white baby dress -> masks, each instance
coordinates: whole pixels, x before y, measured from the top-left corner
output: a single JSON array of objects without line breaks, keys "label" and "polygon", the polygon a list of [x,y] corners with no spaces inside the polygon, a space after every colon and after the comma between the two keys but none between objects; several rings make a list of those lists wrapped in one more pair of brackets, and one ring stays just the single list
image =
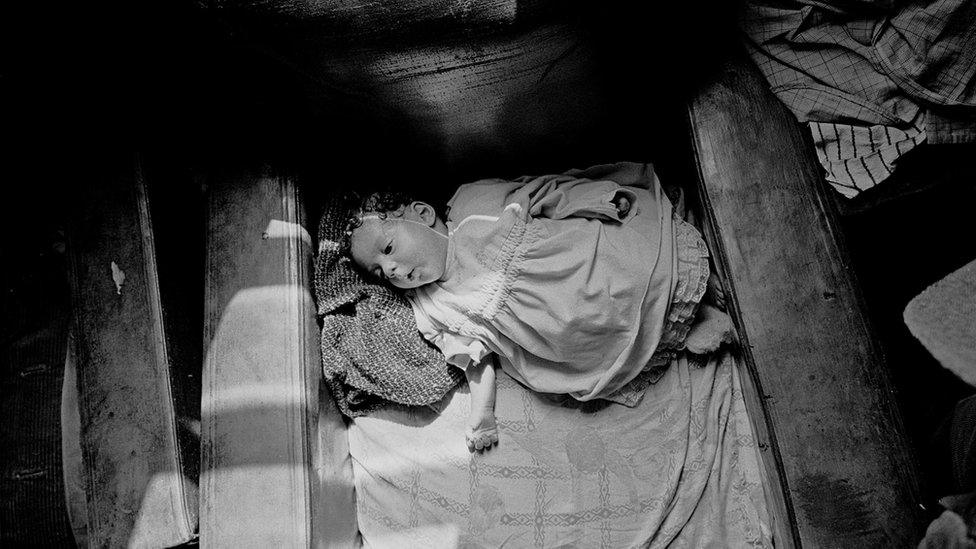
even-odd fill
[{"label": "white baby dress", "polygon": [[[514,181],[484,180],[460,187],[448,206],[449,247],[445,278],[408,293],[421,333],[443,351],[449,362],[463,369],[495,352],[502,370],[535,392],[566,394],[580,400],[604,398],[631,405],[636,404],[643,386],[655,380],[646,374],[638,385],[638,374],[668,362],[680,344],[705,289],[708,273],[708,252],[694,227],[672,216],[672,205],[658,184],[649,164],[619,163],[556,175],[520,178]],[[632,202],[631,210],[621,218],[612,200],[622,195]]]}]

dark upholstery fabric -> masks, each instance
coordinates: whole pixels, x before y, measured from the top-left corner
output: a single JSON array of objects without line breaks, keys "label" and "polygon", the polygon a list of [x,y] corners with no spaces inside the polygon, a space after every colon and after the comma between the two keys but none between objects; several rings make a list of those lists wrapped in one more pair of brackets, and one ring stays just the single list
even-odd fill
[{"label": "dark upholstery fabric", "polygon": [[62,465],[61,432],[61,397],[69,318],[64,262],[49,250],[39,254],[3,254],[10,261],[3,277],[2,321],[0,351],[0,442],[0,547],[74,547],[65,501]]}]

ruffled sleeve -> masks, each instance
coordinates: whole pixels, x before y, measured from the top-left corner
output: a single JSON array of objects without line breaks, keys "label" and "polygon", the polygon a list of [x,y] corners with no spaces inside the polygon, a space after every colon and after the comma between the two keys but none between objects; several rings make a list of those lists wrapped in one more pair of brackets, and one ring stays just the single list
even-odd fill
[{"label": "ruffled sleeve", "polygon": [[529,191],[528,204],[529,215],[533,217],[542,217],[550,219],[561,219],[576,217],[622,221],[615,202],[620,196],[625,196],[631,204],[637,204],[636,195],[633,190],[622,187],[614,181],[608,179],[594,180],[564,175],[536,177],[528,181],[522,192]]},{"label": "ruffled sleeve", "polygon": [[608,179],[594,180],[561,174],[532,177],[521,177],[515,181],[520,185],[510,193],[506,200],[508,206],[518,205],[520,211],[525,212],[528,217],[553,219],[555,220],[575,217],[616,221],[622,221],[614,201],[621,196],[626,196],[633,205],[636,201],[636,196],[633,190],[621,186],[617,183]]},{"label": "ruffled sleeve", "polygon": [[440,332],[428,338],[444,355],[447,362],[463,370],[472,365],[480,363],[490,352],[482,342],[476,339],[447,332]]},{"label": "ruffled sleeve", "polygon": [[482,341],[475,338],[447,331],[429,317],[414,295],[410,301],[413,309],[417,327],[423,337],[441,351],[445,358],[446,362],[463,370],[471,365],[480,363],[491,352]]},{"label": "ruffled sleeve", "polygon": [[[449,212],[448,219],[456,223],[471,215],[497,215],[513,204],[517,204],[525,216],[552,219],[562,219],[576,217],[621,221],[615,202],[621,196],[627,197],[632,205],[636,203],[636,195],[630,187],[650,189],[656,179],[652,165],[626,162],[593,166],[584,170],[574,169],[564,173],[538,176],[523,176],[511,181],[496,179],[485,179],[461,186],[448,203]],[[635,210],[628,215],[636,215]]]}]

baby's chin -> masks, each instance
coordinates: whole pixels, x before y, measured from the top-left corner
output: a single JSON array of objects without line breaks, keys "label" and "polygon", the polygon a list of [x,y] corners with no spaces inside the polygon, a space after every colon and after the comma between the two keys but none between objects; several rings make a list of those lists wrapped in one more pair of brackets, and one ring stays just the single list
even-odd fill
[{"label": "baby's chin", "polygon": [[410,280],[401,280],[393,284],[398,288],[406,290],[411,289],[415,289],[429,284],[435,282],[438,278],[425,271],[421,272],[415,272],[415,276]]},{"label": "baby's chin", "polygon": [[412,281],[406,281],[391,283],[395,287],[402,290],[408,290],[415,289],[425,285],[429,282],[414,280]]},{"label": "baby's chin", "polygon": [[424,285],[427,283],[422,277],[415,277],[412,279],[401,279],[393,281],[394,280],[389,281],[393,286],[399,289],[405,290],[414,289]]}]

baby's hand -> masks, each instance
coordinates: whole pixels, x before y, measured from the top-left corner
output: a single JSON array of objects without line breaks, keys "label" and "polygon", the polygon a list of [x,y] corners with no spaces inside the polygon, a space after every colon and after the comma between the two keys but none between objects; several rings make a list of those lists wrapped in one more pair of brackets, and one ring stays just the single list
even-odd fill
[{"label": "baby's hand", "polygon": [[615,197],[612,202],[616,207],[618,214],[618,218],[621,220],[627,216],[630,210],[632,205],[630,199],[623,193],[618,193]]},{"label": "baby's hand", "polygon": [[469,426],[465,432],[465,439],[468,450],[472,452],[477,451],[481,452],[489,449],[498,442],[498,433],[496,421],[494,416],[491,412],[487,412],[484,416],[476,419],[472,417],[474,426]]}]

